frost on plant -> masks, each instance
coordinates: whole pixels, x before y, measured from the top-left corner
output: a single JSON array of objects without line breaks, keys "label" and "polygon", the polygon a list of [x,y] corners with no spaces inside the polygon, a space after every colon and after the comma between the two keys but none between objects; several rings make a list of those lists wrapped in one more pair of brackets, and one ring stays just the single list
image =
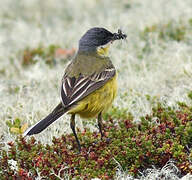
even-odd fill
[{"label": "frost on plant", "polygon": [[17,161],[16,161],[12,159],[10,160],[8,160],[8,164],[9,164],[11,170],[16,171],[14,172],[18,171]]}]

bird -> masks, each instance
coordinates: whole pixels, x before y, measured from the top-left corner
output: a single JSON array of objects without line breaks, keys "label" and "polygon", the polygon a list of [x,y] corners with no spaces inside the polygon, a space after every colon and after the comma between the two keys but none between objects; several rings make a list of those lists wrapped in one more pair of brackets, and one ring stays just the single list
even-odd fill
[{"label": "bird", "polygon": [[119,29],[117,33],[113,33],[102,27],[93,27],[86,32],[79,40],[78,49],[75,56],[72,59],[66,68],[61,82],[61,88],[60,93],[61,97],[61,101],[53,110],[50,114],[40,121],[26,130],[23,135],[24,137],[40,133],[56,120],[66,113],[71,115],[70,122],[70,126],[73,133],[75,137],[79,152],[81,152],[81,146],[75,128],[75,116],[78,115],[84,119],[97,117],[98,128],[102,138],[104,134],[102,130],[102,114],[111,106],[113,101],[117,94],[117,73],[115,68],[110,59],[109,54],[109,47],[115,40],[126,39],[127,35],[125,34]]}]

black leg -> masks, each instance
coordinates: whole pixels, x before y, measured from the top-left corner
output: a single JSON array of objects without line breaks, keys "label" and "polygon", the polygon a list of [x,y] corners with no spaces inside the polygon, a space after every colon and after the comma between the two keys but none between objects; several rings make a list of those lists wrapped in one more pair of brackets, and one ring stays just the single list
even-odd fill
[{"label": "black leg", "polygon": [[70,125],[74,135],[75,136],[78,147],[79,152],[81,152],[81,146],[76,133],[75,128],[75,114],[72,114],[71,116]]},{"label": "black leg", "polygon": [[102,139],[104,135],[102,131],[102,113],[100,112],[98,116],[98,122],[99,130],[101,135],[101,139]]}]

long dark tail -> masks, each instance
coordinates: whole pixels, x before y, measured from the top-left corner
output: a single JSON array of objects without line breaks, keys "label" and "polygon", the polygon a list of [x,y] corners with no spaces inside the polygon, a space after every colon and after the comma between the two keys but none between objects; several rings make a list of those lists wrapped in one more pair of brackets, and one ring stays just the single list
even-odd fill
[{"label": "long dark tail", "polygon": [[54,110],[46,117],[28,129],[27,129],[23,135],[24,136],[36,134],[40,133],[42,131],[55,121],[60,117],[66,112],[68,111],[68,109],[64,109],[63,105],[62,104],[61,102],[60,104],[58,104]]}]

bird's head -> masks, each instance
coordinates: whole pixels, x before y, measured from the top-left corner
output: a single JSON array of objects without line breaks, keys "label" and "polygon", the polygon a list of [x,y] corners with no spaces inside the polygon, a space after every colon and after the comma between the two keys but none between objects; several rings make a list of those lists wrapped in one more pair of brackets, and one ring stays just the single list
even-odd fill
[{"label": "bird's head", "polygon": [[91,52],[95,52],[100,55],[103,56],[107,56],[110,44],[112,44],[113,41],[122,39],[126,39],[127,35],[123,34],[121,30],[117,30],[119,31],[117,33],[113,33],[103,28],[95,27],[90,29],[81,37],[81,38],[79,41],[79,52],[86,52],[84,53]]}]

